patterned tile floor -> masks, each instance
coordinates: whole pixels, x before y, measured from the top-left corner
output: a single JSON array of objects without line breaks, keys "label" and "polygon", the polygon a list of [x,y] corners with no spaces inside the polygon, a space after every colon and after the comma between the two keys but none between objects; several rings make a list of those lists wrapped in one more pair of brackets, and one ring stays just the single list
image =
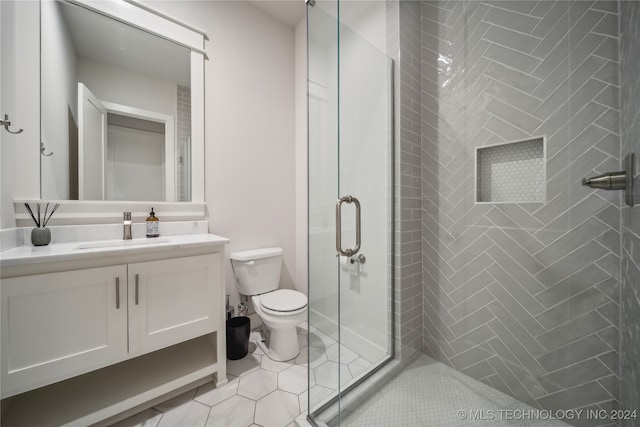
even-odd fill
[{"label": "patterned tile floor", "polygon": [[[338,364],[338,346],[333,339],[312,327],[309,335],[304,323],[298,330],[300,354],[294,361],[276,362],[268,358],[255,343],[262,337],[258,332],[251,333],[250,352],[245,358],[235,361],[228,361],[228,384],[218,389],[209,383],[118,423],[114,427],[199,427],[294,426],[293,420],[308,409],[308,394],[310,390],[314,406],[334,395],[339,383],[346,385],[372,364],[341,345],[341,360]],[[510,420],[506,418],[534,409],[527,405],[426,356],[422,355],[359,407],[342,415],[340,424],[347,427],[408,426],[432,425],[442,427],[474,424],[489,425],[549,427],[567,425],[559,421],[549,420]],[[484,420],[461,419],[459,411],[463,411],[465,416],[484,416]],[[307,368],[312,367],[311,389],[307,389]]]},{"label": "patterned tile floor", "polygon": [[229,383],[218,389],[209,383],[115,424],[114,427],[197,427],[292,426],[295,418],[308,410],[307,368],[310,363],[313,373],[310,381],[312,400],[314,404],[335,394],[339,379],[345,384],[367,368],[371,364],[345,347],[341,347],[341,363],[338,365],[338,347],[335,341],[328,336],[312,328],[308,335],[305,321],[298,329],[298,339],[301,350],[295,361],[277,362],[268,358],[255,343],[262,337],[258,332],[251,333],[249,353],[245,358],[235,361],[228,361],[227,368]]}]

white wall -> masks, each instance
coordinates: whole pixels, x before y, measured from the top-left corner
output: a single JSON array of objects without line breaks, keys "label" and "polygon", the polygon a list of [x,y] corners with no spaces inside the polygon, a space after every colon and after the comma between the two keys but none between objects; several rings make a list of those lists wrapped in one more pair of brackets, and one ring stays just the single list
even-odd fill
[{"label": "white wall", "polygon": [[[381,51],[386,53],[386,2],[377,0],[360,0],[356,1],[343,1],[339,3],[340,22]],[[337,12],[337,2],[319,2],[315,5],[317,7],[335,19]]]},{"label": "white wall", "polygon": [[107,124],[107,157],[105,175],[107,200],[117,200],[130,201],[134,200],[147,201],[165,200],[165,135],[161,133]]},{"label": "white wall", "polygon": [[76,71],[77,81],[85,84],[100,100],[134,107],[176,117],[177,113],[177,83],[158,79],[112,65],[85,58],[78,57]]},{"label": "white wall", "polygon": [[[202,29],[207,33],[209,40],[205,45],[209,59],[205,64],[205,199],[208,207],[210,232],[231,238],[230,251],[271,246],[278,246],[284,248],[284,263],[281,282],[282,287],[299,289],[306,292],[306,288],[294,281],[297,262],[305,262],[305,255],[297,256],[295,240],[295,190],[294,107],[294,30],[250,5],[240,1],[161,1],[145,0],[146,4]],[[231,267],[227,262],[226,278],[228,292],[232,293],[232,304],[238,301]]]},{"label": "white wall", "polygon": [[15,218],[13,204],[13,199],[37,199],[40,195],[40,179],[38,171],[40,164],[39,144],[40,130],[40,120],[39,97],[40,93],[39,66],[39,2],[10,1],[5,0],[1,2],[1,48],[2,62],[0,74],[2,91],[0,99],[0,115],[9,114],[13,130],[24,129],[19,135],[12,135],[2,129],[0,133],[1,181],[1,210],[0,224],[3,229],[15,227]]},{"label": "white wall", "polygon": [[[11,118],[14,116],[15,74],[14,11],[14,2],[4,1],[0,3],[0,111],[3,119],[6,112]],[[12,196],[15,185],[15,136],[0,128],[0,216],[0,229],[15,227]]]},{"label": "white wall", "polygon": [[308,287],[308,264],[307,260],[308,248],[308,216],[307,199],[308,195],[307,162],[308,145],[307,140],[307,35],[306,19],[303,19],[295,28],[295,179],[296,239],[295,243],[298,260],[296,264],[295,275],[295,282],[297,287],[306,291]]},{"label": "white wall", "polygon": [[77,109],[76,54],[58,2],[44,1],[41,4],[41,30],[49,36],[41,39],[41,79],[43,91],[41,98],[41,109],[42,113],[41,126],[41,137],[47,153],[54,152],[52,156],[45,156],[41,157],[42,191],[43,198],[64,200],[70,198],[69,159],[69,139],[68,112],[70,108],[77,125]]}]

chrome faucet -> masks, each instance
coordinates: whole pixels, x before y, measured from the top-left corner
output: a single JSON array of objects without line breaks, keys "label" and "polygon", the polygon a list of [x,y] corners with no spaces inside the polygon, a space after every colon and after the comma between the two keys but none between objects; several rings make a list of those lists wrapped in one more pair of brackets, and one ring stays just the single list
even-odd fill
[{"label": "chrome faucet", "polygon": [[124,232],[123,239],[126,240],[131,240],[132,238],[131,226],[132,222],[131,217],[131,212],[123,212],[124,224],[123,222]]}]

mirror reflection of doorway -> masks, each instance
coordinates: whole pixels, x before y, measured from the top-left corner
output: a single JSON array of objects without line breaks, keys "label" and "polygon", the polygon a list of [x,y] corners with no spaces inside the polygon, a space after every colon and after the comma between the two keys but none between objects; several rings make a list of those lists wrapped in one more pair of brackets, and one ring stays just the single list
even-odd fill
[{"label": "mirror reflection of doorway", "polygon": [[165,125],[162,123],[110,113],[107,114],[107,153],[105,173],[106,177],[106,200],[165,200]]},{"label": "mirror reflection of doorway", "polygon": [[79,115],[78,138],[78,184],[80,200],[160,201],[175,201],[175,192],[176,149],[175,142],[175,117],[169,115],[99,100],[83,83],[78,83],[78,107]]}]

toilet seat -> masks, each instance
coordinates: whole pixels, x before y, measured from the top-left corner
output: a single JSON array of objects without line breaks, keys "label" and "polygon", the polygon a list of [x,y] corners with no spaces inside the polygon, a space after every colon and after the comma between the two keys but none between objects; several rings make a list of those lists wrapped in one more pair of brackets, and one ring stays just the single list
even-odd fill
[{"label": "toilet seat", "polygon": [[308,302],[307,296],[301,292],[288,289],[279,289],[277,290],[260,295],[260,305],[263,310],[274,315],[292,315],[306,309]]}]

